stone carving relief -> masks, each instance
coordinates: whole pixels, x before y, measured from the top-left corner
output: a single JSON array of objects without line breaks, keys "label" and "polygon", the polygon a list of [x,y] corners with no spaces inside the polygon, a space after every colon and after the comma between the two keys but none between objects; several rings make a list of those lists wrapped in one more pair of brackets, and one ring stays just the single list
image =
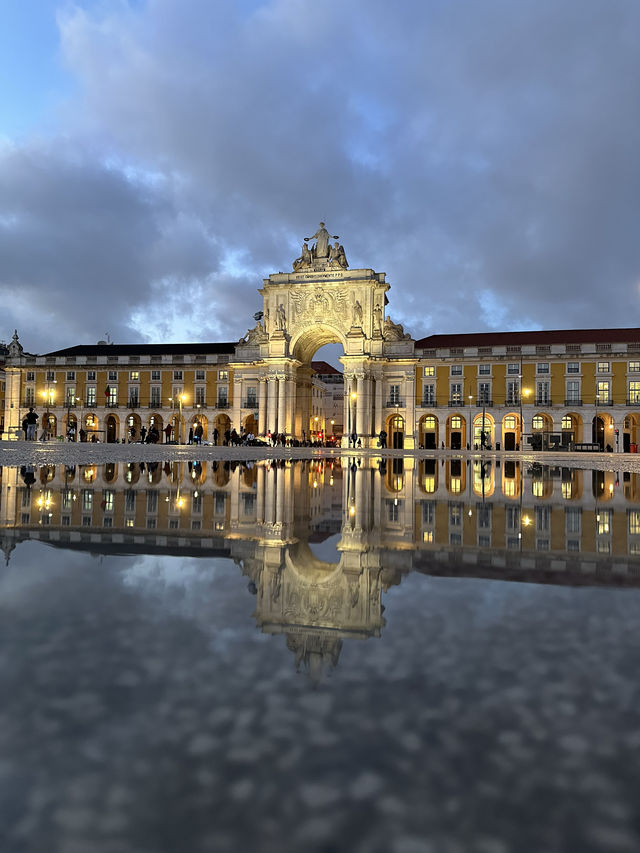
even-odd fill
[{"label": "stone carving relief", "polygon": [[340,326],[344,326],[348,316],[348,300],[346,291],[342,290],[338,291],[325,290],[316,287],[313,291],[297,291],[290,294],[292,305],[292,319],[296,324],[313,323],[319,323],[325,320],[332,321]]}]

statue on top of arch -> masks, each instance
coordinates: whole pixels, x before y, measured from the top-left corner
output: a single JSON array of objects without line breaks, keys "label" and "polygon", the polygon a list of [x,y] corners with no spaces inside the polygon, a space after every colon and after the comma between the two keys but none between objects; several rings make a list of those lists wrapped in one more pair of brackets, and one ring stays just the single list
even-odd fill
[{"label": "statue on top of arch", "polygon": [[[325,226],[325,222],[321,222],[315,234],[310,237],[305,237],[300,256],[293,263],[293,272],[316,268],[314,262],[320,261],[332,266],[338,266],[346,270],[348,266],[344,247],[338,243],[339,235],[330,235]],[[312,240],[317,241],[311,247],[307,244]],[[336,241],[332,247],[330,244],[330,239]]]}]

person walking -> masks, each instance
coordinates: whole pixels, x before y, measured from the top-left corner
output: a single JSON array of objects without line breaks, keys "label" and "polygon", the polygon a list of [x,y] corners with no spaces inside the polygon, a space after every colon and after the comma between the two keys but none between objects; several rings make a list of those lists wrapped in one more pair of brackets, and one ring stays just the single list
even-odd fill
[{"label": "person walking", "polygon": [[218,444],[219,432],[217,428],[214,428],[213,433],[213,443],[216,447]]},{"label": "person walking", "polygon": [[28,422],[26,418],[26,416],[22,421],[22,429],[24,433],[24,438],[25,442],[27,440],[28,426]]},{"label": "person walking", "polygon": [[169,443],[171,438],[172,430],[172,425],[169,423],[164,429],[165,439],[165,443]]},{"label": "person walking", "polygon": [[26,440],[36,440],[36,432],[37,424],[39,417],[32,407],[30,407],[25,419],[27,423],[27,429]]},{"label": "person walking", "polygon": [[145,443],[146,433],[147,435],[147,430],[145,426],[142,426],[140,432],[140,437],[141,443]]}]

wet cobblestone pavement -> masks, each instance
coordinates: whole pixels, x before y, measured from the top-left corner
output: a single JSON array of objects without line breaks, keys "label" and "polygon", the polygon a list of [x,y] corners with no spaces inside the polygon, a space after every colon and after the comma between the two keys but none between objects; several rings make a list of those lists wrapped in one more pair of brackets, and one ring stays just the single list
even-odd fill
[{"label": "wet cobblestone pavement", "polygon": [[414,853],[532,851],[637,851],[640,846],[639,809],[640,693],[637,680],[639,591],[635,590],[569,589],[489,581],[411,576],[385,596],[387,624],[383,639],[345,645],[337,668],[318,684],[298,672],[282,637],[267,637],[256,631],[246,580],[230,562],[158,557],[106,557],[95,560],[30,542],[18,548],[0,581],[2,640],[0,731],[1,738],[2,850],[6,853],[163,853],[169,851],[297,850]]}]

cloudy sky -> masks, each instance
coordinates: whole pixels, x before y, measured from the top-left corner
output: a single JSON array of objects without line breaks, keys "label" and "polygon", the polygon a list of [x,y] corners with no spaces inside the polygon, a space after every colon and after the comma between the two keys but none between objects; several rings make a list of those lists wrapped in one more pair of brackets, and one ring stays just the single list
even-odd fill
[{"label": "cloudy sky", "polygon": [[322,4],[295,0],[4,0],[0,5],[0,339],[9,340],[15,326],[27,351],[40,352],[110,336],[115,342],[237,340],[261,305],[256,290],[269,272],[290,270],[302,242],[324,218],[331,232],[340,235],[351,266],[385,271],[391,284],[389,314],[418,337],[435,332],[640,325],[640,3],[633,0],[324,0]]}]

